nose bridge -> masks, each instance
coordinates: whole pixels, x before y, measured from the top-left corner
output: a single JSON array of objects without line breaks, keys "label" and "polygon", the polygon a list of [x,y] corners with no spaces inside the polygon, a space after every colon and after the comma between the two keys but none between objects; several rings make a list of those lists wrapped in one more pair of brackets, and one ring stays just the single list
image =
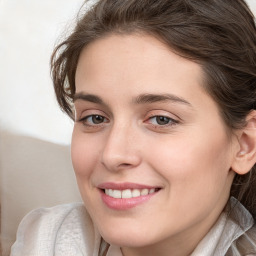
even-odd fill
[{"label": "nose bridge", "polygon": [[137,148],[135,141],[136,136],[136,132],[134,128],[131,123],[125,122],[115,122],[111,128],[106,139],[102,154],[102,158],[101,160],[103,164],[110,170],[117,170],[121,168],[126,168],[138,165],[140,161],[140,157],[138,153]]}]

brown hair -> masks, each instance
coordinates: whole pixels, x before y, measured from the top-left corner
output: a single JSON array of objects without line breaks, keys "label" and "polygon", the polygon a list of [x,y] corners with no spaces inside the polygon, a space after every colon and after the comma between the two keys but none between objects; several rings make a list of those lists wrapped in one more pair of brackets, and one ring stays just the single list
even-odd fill
[{"label": "brown hair", "polygon": [[[241,128],[245,125],[245,119],[249,112],[256,108],[256,29],[253,15],[243,0],[114,0],[99,0],[94,4],[83,14],[78,19],[75,29],[70,36],[55,48],[51,61],[51,68],[55,90],[59,106],[73,119],[72,99],[76,89],[75,84],[75,75],[78,61],[81,50],[90,43],[111,33],[125,34],[132,33],[146,33],[154,36],[165,43],[178,54],[200,64],[204,70],[205,78],[205,87],[208,92],[217,103],[222,117],[230,131]],[[243,203],[256,219],[256,172],[255,167],[247,174],[242,176],[236,175],[231,190],[231,196],[234,196]],[[90,5],[90,0],[85,3]]]}]

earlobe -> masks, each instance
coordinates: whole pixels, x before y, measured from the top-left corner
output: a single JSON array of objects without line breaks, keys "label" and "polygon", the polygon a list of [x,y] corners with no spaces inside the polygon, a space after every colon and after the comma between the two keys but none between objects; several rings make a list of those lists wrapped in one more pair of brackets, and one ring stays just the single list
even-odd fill
[{"label": "earlobe", "polygon": [[233,171],[234,171],[238,174],[242,175],[247,173],[248,172],[249,172],[256,162],[256,110],[252,110],[246,119],[246,126],[239,131],[238,140],[239,145],[239,149],[236,153],[235,158],[231,167]]}]

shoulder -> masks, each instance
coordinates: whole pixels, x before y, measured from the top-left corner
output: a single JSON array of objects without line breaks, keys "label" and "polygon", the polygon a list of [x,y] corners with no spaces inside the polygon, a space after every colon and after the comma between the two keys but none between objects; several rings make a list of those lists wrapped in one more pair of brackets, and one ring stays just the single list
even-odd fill
[{"label": "shoulder", "polygon": [[228,250],[226,255],[229,256],[239,255],[249,256],[256,255],[256,226],[255,221],[251,214],[249,212],[244,206],[239,203],[236,202],[235,207],[234,207],[230,217],[237,228],[235,229],[234,238],[235,238],[232,243]]},{"label": "shoulder", "polygon": [[16,241],[12,247],[11,256],[19,256],[23,255],[32,256],[43,256],[54,255],[58,256],[67,255],[93,255],[100,243],[100,237],[93,225],[90,217],[84,207],[82,203],[73,203],[69,204],[60,205],[50,208],[41,208],[34,210],[24,217],[18,228],[17,237]]},{"label": "shoulder", "polygon": [[[256,255],[256,226],[255,224],[236,240],[233,242],[227,253],[227,256],[240,255],[247,255],[249,256]],[[239,254],[236,253],[240,252],[239,253]]]},{"label": "shoulder", "polygon": [[[73,203],[69,204],[59,205],[49,208],[39,208],[32,211],[25,216],[21,222],[19,226],[19,232],[26,229],[28,226],[31,232],[32,228],[35,228],[43,224],[47,225],[42,227],[46,229],[46,226],[50,226],[52,231],[59,227],[59,226],[64,224],[68,219],[70,215],[74,215],[74,213],[78,217],[81,215],[85,215],[86,213],[82,203]],[[50,231],[49,229],[46,230]]]},{"label": "shoulder", "polygon": [[[234,233],[232,237],[232,242],[226,254],[228,256],[238,256],[242,255],[245,256],[249,256],[256,255],[256,227],[255,220],[247,209],[238,201],[234,198],[231,198],[231,209],[229,217],[231,221],[234,228]],[[230,232],[230,227],[228,231]]]}]

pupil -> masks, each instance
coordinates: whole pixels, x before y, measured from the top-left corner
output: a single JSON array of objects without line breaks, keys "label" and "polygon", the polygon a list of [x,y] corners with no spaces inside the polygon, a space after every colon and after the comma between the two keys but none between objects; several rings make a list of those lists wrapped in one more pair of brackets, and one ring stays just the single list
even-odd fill
[{"label": "pupil", "polygon": [[93,123],[98,124],[103,122],[103,117],[98,115],[95,115],[92,117]]},{"label": "pupil", "polygon": [[161,116],[157,117],[157,123],[160,125],[164,125],[169,123],[169,118]]}]

